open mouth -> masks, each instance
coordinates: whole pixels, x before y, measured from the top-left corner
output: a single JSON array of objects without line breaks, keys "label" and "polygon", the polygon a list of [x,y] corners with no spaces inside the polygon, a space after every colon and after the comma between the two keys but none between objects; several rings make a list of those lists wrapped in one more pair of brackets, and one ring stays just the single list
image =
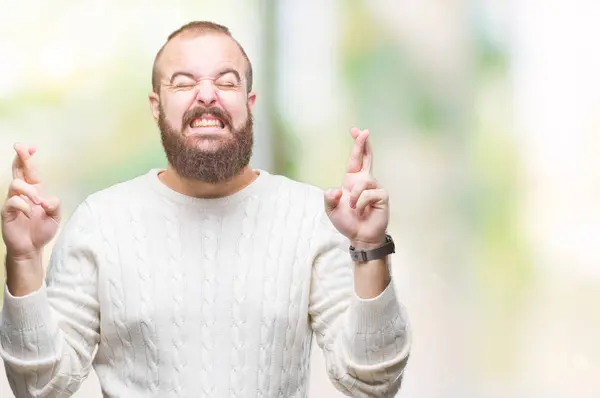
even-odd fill
[{"label": "open mouth", "polygon": [[221,129],[225,127],[224,122],[220,119],[212,116],[203,116],[199,118],[194,118],[190,123],[190,128],[217,128]]}]

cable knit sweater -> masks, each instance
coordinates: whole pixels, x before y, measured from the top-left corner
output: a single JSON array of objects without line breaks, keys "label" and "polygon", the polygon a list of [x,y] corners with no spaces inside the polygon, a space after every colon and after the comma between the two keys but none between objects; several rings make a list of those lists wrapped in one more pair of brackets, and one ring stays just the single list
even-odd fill
[{"label": "cable knit sweater", "polygon": [[75,210],[56,241],[42,289],[24,297],[13,297],[6,288],[1,321],[0,346],[10,384],[17,397],[70,397],[94,366],[105,397],[307,397],[311,345],[313,332],[324,354],[330,379],[345,394],[357,397],[394,396],[399,389],[409,352],[409,334],[405,312],[397,300],[393,283],[376,299],[359,299],[353,288],[353,264],[348,254],[348,241],[336,231],[323,211],[323,197],[320,189],[260,170],[260,176],[246,188],[226,198],[201,199],[184,196],[166,187],[158,178],[156,170],[92,194]]}]

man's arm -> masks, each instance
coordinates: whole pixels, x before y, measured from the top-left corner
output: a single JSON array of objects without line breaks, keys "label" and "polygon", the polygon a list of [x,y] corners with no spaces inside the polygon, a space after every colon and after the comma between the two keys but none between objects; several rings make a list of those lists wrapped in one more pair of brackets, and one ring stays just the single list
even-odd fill
[{"label": "man's arm", "polygon": [[[0,320],[0,354],[4,361],[7,375],[11,388],[17,397],[69,397],[76,391],[89,372],[94,350],[99,341],[99,308],[97,287],[98,279],[98,235],[89,205],[84,202],[75,212],[67,223],[56,244],[48,266],[46,279],[36,291],[32,287],[36,282],[36,275],[28,275],[27,269],[34,269],[31,264],[9,258],[6,264],[11,283],[5,287],[4,305]],[[42,262],[39,258],[30,261]]]},{"label": "man's arm", "polygon": [[315,332],[318,344],[323,350],[330,379],[339,390],[352,397],[393,397],[399,391],[410,348],[410,332],[405,310],[398,301],[394,285],[389,275],[387,259],[376,260],[365,263],[353,263],[348,252],[350,242],[333,228],[327,217],[323,217],[318,236],[318,247],[313,267],[309,309],[312,327]]},{"label": "man's arm", "polygon": [[[391,275],[389,267],[389,257],[375,259],[368,261],[354,262],[354,286],[357,296],[363,299],[372,299],[382,294],[391,282]],[[372,245],[363,244],[360,242],[350,244],[357,250],[376,250],[387,243],[384,239],[380,244]]]}]

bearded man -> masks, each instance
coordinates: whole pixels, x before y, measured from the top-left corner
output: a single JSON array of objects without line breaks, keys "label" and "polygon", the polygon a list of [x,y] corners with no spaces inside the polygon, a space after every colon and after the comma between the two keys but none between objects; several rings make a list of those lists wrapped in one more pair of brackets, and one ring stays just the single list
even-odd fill
[{"label": "bearded man", "polygon": [[36,148],[17,144],[10,192],[2,210],[2,231],[7,250],[7,280],[0,329],[0,351],[12,389],[17,397],[70,397],[94,367],[105,397],[307,397],[312,335],[324,353],[331,382],[341,391],[353,397],[393,397],[399,390],[409,354],[410,338],[406,314],[398,300],[390,274],[389,259],[395,244],[387,232],[389,213],[387,194],[372,176],[372,157],[367,130],[351,129],[354,146],[340,187],[327,191],[249,166],[253,144],[252,110],[257,96],[252,90],[252,66],[244,50],[223,25],[203,21],[189,23],[171,34],[154,61],[150,106],[159,128],[169,165],[89,195],[75,211],[58,238],[44,277],[43,248],[56,235],[60,221],[59,199],[46,195],[32,159]]}]

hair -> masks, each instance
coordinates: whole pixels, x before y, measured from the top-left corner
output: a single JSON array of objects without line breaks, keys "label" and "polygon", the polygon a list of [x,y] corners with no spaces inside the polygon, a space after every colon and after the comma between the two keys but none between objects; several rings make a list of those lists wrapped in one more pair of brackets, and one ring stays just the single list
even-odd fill
[{"label": "hair", "polygon": [[207,33],[216,33],[223,34],[231,38],[238,46],[247,62],[247,71],[246,75],[247,85],[247,91],[250,92],[252,90],[253,76],[252,64],[244,49],[238,41],[234,39],[229,29],[222,25],[208,21],[192,21],[182,26],[173,32],[168,36],[167,40],[160,49],[155,57],[152,70],[152,88],[155,93],[159,93],[161,84],[160,81],[160,72],[158,69],[158,62],[167,44],[173,39],[183,34],[189,33],[199,35]]}]

